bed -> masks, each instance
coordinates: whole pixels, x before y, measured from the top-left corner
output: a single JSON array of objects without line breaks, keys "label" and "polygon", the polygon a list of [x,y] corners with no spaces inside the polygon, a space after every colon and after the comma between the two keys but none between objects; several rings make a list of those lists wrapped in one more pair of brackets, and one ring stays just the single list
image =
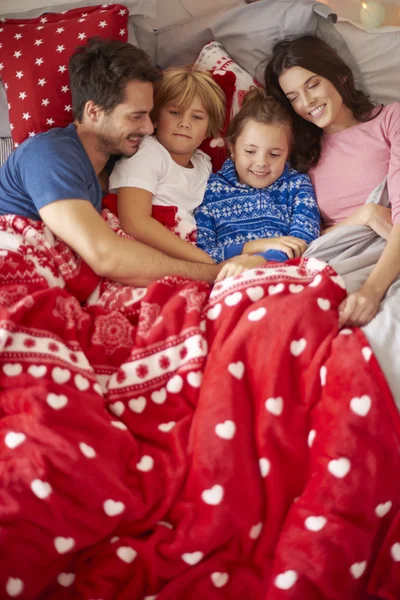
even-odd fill
[{"label": "bed", "polygon": [[[381,357],[376,339],[386,353],[385,336],[355,328],[337,329],[337,307],[356,280],[364,276],[382,249],[382,242],[358,227],[346,238],[324,237],[301,258],[284,265],[272,264],[210,287],[205,284],[168,276],[143,290],[101,279],[41,223],[9,215],[0,217],[0,598],[114,600],[266,599],[271,600],[396,599],[400,598],[400,418],[396,402],[396,363]],[[34,18],[41,37],[69,18],[77,35],[104,20],[114,23],[114,35],[128,36],[148,51],[160,65],[197,59],[233,86],[228,110],[235,111],[243,91],[252,83],[260,63],[282,32],[319,31],[352,63],[361,84],[372,90],[374,83],[346,37],[349,26],[366,35],[386,36],[385,32],[367,33],[346,20],[335,24],[337,7],[315,2],[225,2],[214,15],[211,3],[179,2],[155,15],[155,2],[127,2],[125,6],[96,6],[94,1],[71,6],[59,1],[55,13],[45,13],[31,0],[24,9],[37,11],[19,18]],[[36,121],[14,118],[19,90],[12,89],[3,44],[0,53],[11,116],[3,119],[5,135],[10,124],[17,144],[36,127],[46,127],[48,115],[36,110],[38,86],[26,88]],[[389,331],[395,330],[399,294],[395,286],[382,310]],[[105,207],[103,216],[113,230],[122,235],[117,216]],[[386,203],[384,183],[368,201]],[[54,102],[65,84],[63,72],[53,86]],[[385,88],[385,101],[399,100],[397,88]],[[207,142],[215,160],[221,147],[218,139]],[[0,30],[18,35],[6,19]],[[66,116],[64,96],[59,118]],[[393,24],[389,35],[400,35]],[[31,25],[24,20],[24,36]]]}]

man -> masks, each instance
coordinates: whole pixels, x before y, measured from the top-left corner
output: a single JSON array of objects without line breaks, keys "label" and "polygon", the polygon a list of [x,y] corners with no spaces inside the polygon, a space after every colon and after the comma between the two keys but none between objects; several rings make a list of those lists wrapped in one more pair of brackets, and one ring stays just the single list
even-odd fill
[{"label": "man", "polygon": [[222,266],[198,263],[175,259],[138,242],[121,237],[114,233],[100,216],[102,195],[98,177],[112,155],[132,156],[137,150],[142,136],[153,133],[153,126],[149,116],[153,103],[153,84],[160,79],[159,70],[152,66],[145,52],[127,43],[92,38],[85,47],[80,47],[70,59],[69,67],[74,123],[65,128],[55,128],[26,141],[13,153],[0,171],[0,214],[16,214],[44,222],[54,234],[65,242],[99,275],[129,285],[144,286],[166,275],[178,275],[213,283]]}]

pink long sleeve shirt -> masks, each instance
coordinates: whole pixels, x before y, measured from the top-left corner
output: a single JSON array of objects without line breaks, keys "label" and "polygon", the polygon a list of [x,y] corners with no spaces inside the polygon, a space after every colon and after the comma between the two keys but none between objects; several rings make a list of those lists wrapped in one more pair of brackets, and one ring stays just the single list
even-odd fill
[{"label": "pink long sleeve shirt", "polygon": [[314,186],[324,226],[334,225],[353,213],[358,208],[363,205],[371,192],[388,176],[388,189],[392,210],[392,220],[394,224],[400,224],[400,103],[394,103],[383,108],[380,114],[369,122],[361,123],[337,133],[322,136],[322,149],[320,161],[309,173]]}]

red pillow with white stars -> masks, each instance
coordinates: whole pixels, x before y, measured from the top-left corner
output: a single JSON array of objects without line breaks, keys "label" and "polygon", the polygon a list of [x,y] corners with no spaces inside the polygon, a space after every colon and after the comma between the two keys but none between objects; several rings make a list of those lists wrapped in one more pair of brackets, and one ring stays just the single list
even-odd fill
[{"label": "red pillow with white stars", "polygon": [[6,88],[12,137],[16,146],[28,138],[54,127],[64,127],[72,122],[72,103],[69,85],[68,62],[76,47],[84,45],[89,38],[96,36],[127,41],[128,35],[128,9],[119,3],[113,5],[93,6],[69,10],[61,13],[48,13],[32,19],[3,19],[0,23],[0,75]]}]

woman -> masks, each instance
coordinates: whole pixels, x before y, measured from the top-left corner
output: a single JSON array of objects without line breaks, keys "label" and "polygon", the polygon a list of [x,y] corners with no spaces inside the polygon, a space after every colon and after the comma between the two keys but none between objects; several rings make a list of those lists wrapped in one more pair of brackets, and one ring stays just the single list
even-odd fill
[{"label": "woman", "polygon": [[[339,308],[339,321],[341,325],[365,326],[376,314],[383,296],[400,272],[400,102],[385,107],[374,105],[366,94],[356,88],[351,70],[327,43],[315,36],[302,36],[275,44],[272,56],[265,70],[265,84],[273,96],[291,110],[295,124],[297,149],[292,161],[297,169],[309,172],[315,188],[324,226],[324,233],[335,227],[347,225],[368,225],[388,241],[385,249],[369,277],[359,290],[348,295]],[[388,190],[392,211],[383,207],[364,203],[368,196],[383,180],[388,176]]]}]

